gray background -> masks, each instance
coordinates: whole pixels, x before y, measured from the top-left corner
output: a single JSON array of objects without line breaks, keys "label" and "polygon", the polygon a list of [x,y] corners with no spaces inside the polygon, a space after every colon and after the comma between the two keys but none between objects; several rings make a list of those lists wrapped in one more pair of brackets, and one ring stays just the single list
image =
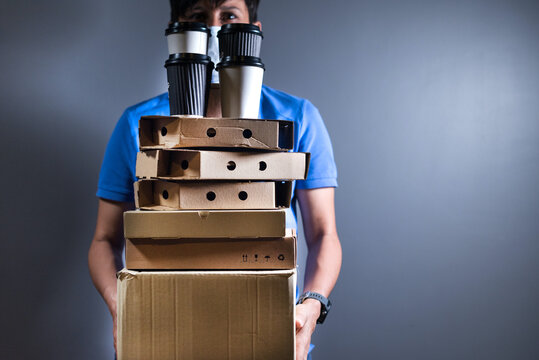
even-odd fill
[{"label": "gray background", "polygon": [[[311,100],[320,109],[332,137],[339,174],[336,208],[344,256],[341,278],[332,296],[335,306],[327,322],[315,333],[316,359],[539,359],[539,120],[539,6],[537,1],[406,1],[388,0],[354,1],[262,0],[260,11],[265,34],[263,54],[267,84]],[[2,141],[1,264],[2,274],[0,359],[110,359],[112,353],[111,322],[106,307],[91,284],[86,265],[87,250],[93,234],[97,202],[94,193],[104,149],[116,121],[125,107],[166,91],[164,27],[168,19],[168,1],[116,0],[75,1],[71,0],[28,1],[2,0],[0,7],[0,112]]]}]

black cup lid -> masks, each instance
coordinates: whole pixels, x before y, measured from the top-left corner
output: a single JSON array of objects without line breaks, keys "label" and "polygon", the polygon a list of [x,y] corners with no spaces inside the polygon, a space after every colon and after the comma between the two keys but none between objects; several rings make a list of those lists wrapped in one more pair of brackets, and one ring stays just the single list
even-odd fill
[{"label": "black cup lid", "polygon": [[209,34],[210,33],[210,29],[206,26],[206,24],[198,22],[175,22],[170,24],[169,25],[168,27],[165,31],[165,35],[169,35],[171,34],[178,33],[186,31],[196,31],[205,32]]},{"label": "black cup lid", "polygon": [[164,66],[166,67],[171,65],[180,64],[196,63],[201,64],[209,64],[214,65],[209,56],[201,54],[185,53],[180,53],[176,54],[171,54],[166,61]]},{"label": "black cup lid", "polygon": [[221,34],[244,32],[257,34],[263,38],[263,34],[259,27],[255,25],[251,24],[241,23],[230,23],[232,24],[227,24],[223,25],[217,35],[218,38]]},{"label": "black cup lid", "polygon": [[217,64],[216,69],[218,70],[223,67],[236,66],[254,66],[259,67],[265,70],[265,66],[262,62],[261,58],[257,57],[247,56],[226,56]]}]

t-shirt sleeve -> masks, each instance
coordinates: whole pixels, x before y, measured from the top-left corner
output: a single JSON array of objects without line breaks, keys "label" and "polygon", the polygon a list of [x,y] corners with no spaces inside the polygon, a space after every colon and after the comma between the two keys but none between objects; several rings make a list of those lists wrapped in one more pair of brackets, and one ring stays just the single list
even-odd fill
[{"label": "t-shirt sleeve", "polygon": [[96,195],[101,198],[115,201],[130,202],[134,201],[134,196],[133,183],[136,179],[135,174],[136,155],[138,150],[138,147],[136,138],[138,129],[132,125],[131,113],[127,109],[117,123],[109,141],[106,149],[99,177],[98,188]]},{"label": "t-shirt sleeve", "polygon": [[303,109],[299,123],[298,136],[298,152],[309,152],[311,156],[307,180],[296,180],[296,188],[301,189],[309,189],[327,187],[337,187],[337,171],[334,159],[332,146],[330,138],[322,118],[317,108],[306,99],[303,104]]}]

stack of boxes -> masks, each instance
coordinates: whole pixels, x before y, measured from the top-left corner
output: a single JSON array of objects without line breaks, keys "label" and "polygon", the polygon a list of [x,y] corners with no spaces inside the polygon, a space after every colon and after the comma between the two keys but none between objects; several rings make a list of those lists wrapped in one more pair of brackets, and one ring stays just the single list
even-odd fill
[{"label": "stack of boxes", "polygon": [[137,157],[135,192],[136,210],[124,213],[124,233],[126,240],[126,268],[118,273],[118,359],[235,359],[295,359],[294,307],[296,280],[296,237],[293,229],[286,229],[285,208],[290,206],[292,180],[305,179],[308,170],[309,154],[286,152],[293,147],[293,123],[288,121],[223,118],[196,118],[185,116],[149,116],[140,118],[139,127],[140,152]]}]

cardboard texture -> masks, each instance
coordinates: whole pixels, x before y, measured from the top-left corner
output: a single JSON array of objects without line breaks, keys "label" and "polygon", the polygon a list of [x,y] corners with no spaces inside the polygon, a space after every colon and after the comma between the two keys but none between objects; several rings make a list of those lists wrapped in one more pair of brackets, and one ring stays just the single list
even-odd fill
[{"label": "cardboard texture", "polygon": [[206,182],[151,180],[145,179],[134,183],[135,203],[137,208],[148,210],[172,210],[195,209],[262,209],[285,208],[290,206],[292,187],[292,182]]},{"label": "cardboard texture", "polygon": [[136,176],[140,178],[158,178],[176,180],[291,180],[306,179],[310,157],[310,153],[272,152],[240,152],[218,151],[180,150],[150,150],[137,153]]},{"label": "cardboard texture", "polygon": [[131,239],[154,238],[167,238],[171,239],[188,238],[279,238],[285,236],[286,227],[285,210],[244,210],[240,211],[228,210],[194,211],[187,210],[177,211],[152,211],[137,210],[124,212],[124,237]]},{"label": "cardboard texture", "polygon": [[286,237],[271,239],[126,239],[126,250],[125,257],[127,269],[137,270],[219,270],[236,269],[240,270],[259,269],[294,269],[296,265],[296,238],[294,229],[287,229]]},{"label": "cardboard texture", "polygon": [[165,360],[172,359],[193,360],[198,359],[261,360],[295,360],[295,329],[294,308],[296,277],[296,270],[203,272],[139,272],[123,270],[118,273],[118,332],[117,343],[119,360]]},{"label": "cardboard texture", "polygon": [[227,118],[199,118],[176,116],[142,116],[139,121],[139,143],[142,150],[152,149],[198,147],[236,147],[284,151],[291,150],[293,146],[293,122],[282,120],[241,119]]}]

